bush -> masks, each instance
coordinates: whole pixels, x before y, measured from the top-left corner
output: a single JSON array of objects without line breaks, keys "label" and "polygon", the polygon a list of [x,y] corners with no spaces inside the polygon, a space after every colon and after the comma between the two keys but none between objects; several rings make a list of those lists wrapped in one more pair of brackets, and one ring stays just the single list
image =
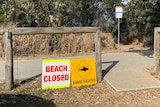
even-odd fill
[{"label": "bush", "polygon": [[1,6],[0,9],[0,23],[3,23],[5,19],[4,12],[3,8]]}]

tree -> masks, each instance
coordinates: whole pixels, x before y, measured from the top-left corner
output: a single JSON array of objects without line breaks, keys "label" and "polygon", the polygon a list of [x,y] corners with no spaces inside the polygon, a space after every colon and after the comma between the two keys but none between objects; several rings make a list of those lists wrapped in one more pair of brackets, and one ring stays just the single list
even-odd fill
[{"label": "tree", "polygon": [[115,7],[118,5],[122,5],[123,7],[122,0],[102,0],[102,4],[101,8],[102,14],[101,19],[99,21],[99,25],[104,28],[105,28],[106,31],[111,32],[113,33],[117,27],[117,21],[115,17]]},{"label": "tree", "polygon": [[125,9],[126,9],[125,18],[127,19],[129,27],[133,25],[133,24],[137,24],[136,25],[139,35],[147,36],[149,35],[153,35],[153,28],[156,26],[160,26],[160,21],[159,16],[160,18],[160,12],[159,14],[160,8],[159,9],[160,4],[160,1],[158,0],[131,0],[131,2],[127,5]]},{"label": "tree", "polygon": [[73,26],[93,26],[97,18],[101,16],[100,11],[99,4],[99,0],[73,0],[69,2],[66,0],[68,2],[65,2],[64,8],[61,13],[64,15],[65,15],[66,18],[63,18],[62,23],[62,25]]},{"label": "tree", "polygon": [[18,26],[26,27],[33,26],[101,26],[105,26],[106,28],[106,19],[107,21],[107,27],[108,27],[112,26],[111,29],[115,21],[114,13],[114,9],[116,5],[121,4],[121,0],[71,0],[5,0],[6,2],[4,5],[6,14],[7,22],[13,22]]},{"label": "tree", "polygon": [[47,6],[48,2],[46,2],[51,0],[44,0],[46,1],[42,0],[6,0],[5,5],[4,3],[4,7],[6,14],[6,18],[7,22],[11,22],[11,21],[15,23],[18,26],[24,27],[35,26],[47,26],[48,24],[49,17],[48,16],[48,8]]}]

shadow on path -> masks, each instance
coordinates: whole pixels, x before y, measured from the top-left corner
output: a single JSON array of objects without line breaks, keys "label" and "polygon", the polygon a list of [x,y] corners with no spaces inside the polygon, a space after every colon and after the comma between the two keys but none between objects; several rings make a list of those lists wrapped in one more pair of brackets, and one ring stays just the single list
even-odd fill
[{"label": "shadow on path", "polygon": [[34,96],[30,95],[26,95],[18,94],[17,95],[11,94],[0,94],[0,107],[55,107],[55,105],[53,101],[46,100],[39,97]]},{"label": "shadow on path", "polygon": [[149,49],[147,50],[134,50],[124,51],[127,52],[137,53],[143,56],[150,57],[148,58],[153,58],[153,50]]},{"label": "shadow on path", "polygon": [[112,64],[104,70],[102,70],[102,80],[106,74],[115,66],[120,62],[118,61],[109,61],[107,62],[102,62],[102,64],[109,64],[107,63]]},{"label": "shadow on path", "polygon": [[36,75],[30,78],[23,80],[18,83],[15,84],[14,87],[15,88],[25,84],[30,82],[43,75],[41,74],[37,74],[39,75]]}]

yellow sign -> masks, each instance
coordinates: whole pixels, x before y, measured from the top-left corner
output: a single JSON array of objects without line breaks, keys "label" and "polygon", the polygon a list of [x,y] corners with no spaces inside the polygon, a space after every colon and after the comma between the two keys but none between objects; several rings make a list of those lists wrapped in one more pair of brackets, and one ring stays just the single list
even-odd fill
[{"label": "yellow sign", "polygon": [[96,72],[95,59],[93,58],[84,58],[80,59],[72,59],[71,62],[71,83],[72,87],[84,86],[89,85],[95,84],[97,83]]}]

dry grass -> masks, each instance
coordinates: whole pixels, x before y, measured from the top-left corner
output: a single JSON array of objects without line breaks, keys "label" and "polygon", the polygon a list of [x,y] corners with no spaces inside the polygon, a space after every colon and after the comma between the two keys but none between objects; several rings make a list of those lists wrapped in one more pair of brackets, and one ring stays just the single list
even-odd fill
[{"label": "dry grass", "polygon": [[[39,35],[13,35],[13,54],[15,59],[27,58],[42,58],[40,57],[44,58],[50,56],[66,56],[85,55],[92,54],[94,51],[94,33],[86,33],[82,34],[69,34],[43,35],[45,34]],[[102,50],[111,49],[115,48],[114,47],[114,41],[111,34],[103,33],[102,32],[101,37]],[[0,59],[4,59],[4,52],[2,36],[0,36]]]}]

